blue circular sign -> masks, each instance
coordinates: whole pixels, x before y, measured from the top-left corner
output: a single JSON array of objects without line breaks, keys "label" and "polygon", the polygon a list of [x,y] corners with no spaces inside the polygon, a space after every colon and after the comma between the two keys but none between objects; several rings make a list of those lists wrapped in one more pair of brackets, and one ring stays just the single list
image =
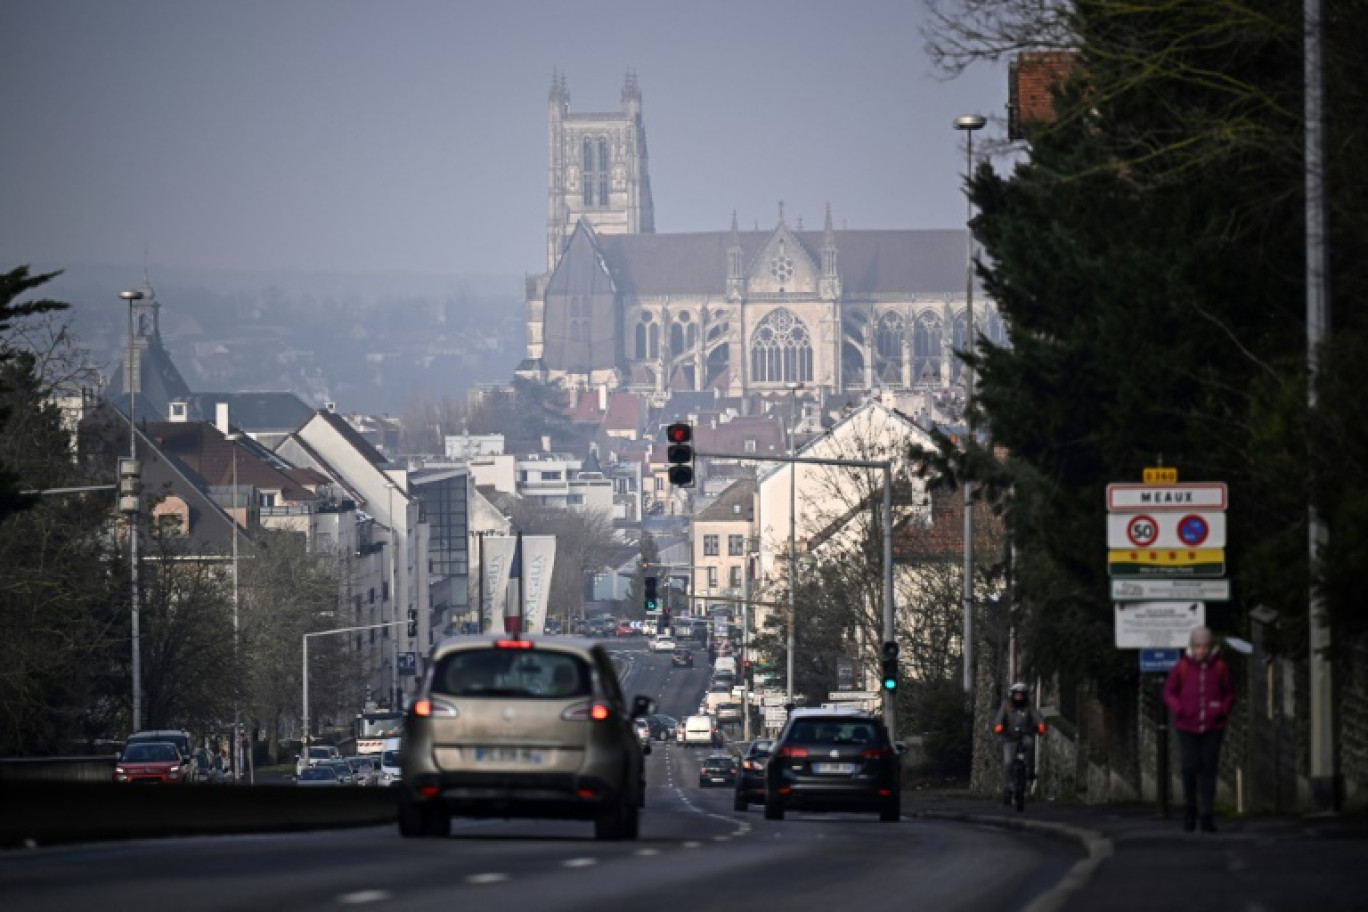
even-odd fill
[{"label": "blue circular sign", "polygon": [[1191,547],[1199,546],[1207,540],[1210,531],[1208,523],[1203,517],[1194,514],[1183,517],[1179,522],[1177,531],[1180,538],[1185,544]]}]

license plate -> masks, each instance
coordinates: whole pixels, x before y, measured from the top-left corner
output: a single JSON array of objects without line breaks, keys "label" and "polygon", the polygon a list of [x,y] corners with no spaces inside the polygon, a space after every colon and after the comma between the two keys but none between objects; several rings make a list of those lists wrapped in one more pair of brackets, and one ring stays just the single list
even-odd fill
[{"label": "license plate", "polygon": [[852,763],[814,763],[813,768],[814,772],[818,774],[843,775],[849,775],[855,772],[856,765]]},{"label": "license plate", "polygon": [[525,748],[475,748],[475,759],[477,763],[512,763],[532,765],[540,765],[543,761],[543,755],[541,751]]},{"label": "license plate", "polygon": [[721,783],[725,782],[725,777],[713,776],[715,777],[710,777],[710,782]]}]

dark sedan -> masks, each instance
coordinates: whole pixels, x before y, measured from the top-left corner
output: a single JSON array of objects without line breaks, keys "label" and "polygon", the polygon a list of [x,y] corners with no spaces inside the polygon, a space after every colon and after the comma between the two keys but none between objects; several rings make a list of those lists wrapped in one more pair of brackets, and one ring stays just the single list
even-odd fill
[{"label": "dark sedan", "polygon": [[700,768],[699,777],[699,788],[733,785],[737,774],[737,762],[731,755],[716,754],[705,758]]},{"label": "dark sedan", "polygon": [[656,714],[647,717],[645,721],[649,727],[650,739],[660,741],[666,741],[674,736],[679,721],[669,715]]},{"label": "dark sedan", "polygon": [[734,810],[745,811],[751,803],[763,803],[765,799],[765,768],[772,749],[773,742],[770,738],[753,741],[742,758],[736,779]]},{"label": "dark sedan", "polygon": [[694,658],[691,650],[681,648],[674,651],[672,655],[672,666],[694,668]]}]

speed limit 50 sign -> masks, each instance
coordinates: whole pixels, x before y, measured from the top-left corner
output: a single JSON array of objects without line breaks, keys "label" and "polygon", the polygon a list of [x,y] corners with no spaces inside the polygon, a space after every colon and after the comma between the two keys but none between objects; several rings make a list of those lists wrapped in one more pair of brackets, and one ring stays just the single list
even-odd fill
[{"label": "speed limit 50 sign", "polygon": [[1107,519],[1108,549],[1161,548],[1226,548],[1226,514],[1222,511],[1153,511],[1145,513],[1109,513]]}]

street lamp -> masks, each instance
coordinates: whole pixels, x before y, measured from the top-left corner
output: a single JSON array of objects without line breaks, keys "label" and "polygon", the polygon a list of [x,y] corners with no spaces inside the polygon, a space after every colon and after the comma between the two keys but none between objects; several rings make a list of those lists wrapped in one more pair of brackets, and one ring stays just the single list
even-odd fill
[{"label": "street lamp", "polygon": [[[131,607],[132,683],[132,731],[136,732],[141,729],[142,709],[139,596],[138,585],[138,522],[140,510],[140,499],[134,498],[129,516],[130,589]],[[136,419],[136,394],[138,382],[135,378],[134,317],[134,301],[144,300],[145,294],[139,290],[127,290],[119,293],[119,297],[128,302],[128,354],[125,366],[125,378],[130,395],[129,421],[130,425],[129,448],[130,467],[133,475],[137,476]]]},{"label": "street lamp", "polygon": [[235,782],[241,779],[242,763],[240,705],[240,699],[239,612],[240,607],[239,588],[238,510],[237,443],[243,435],[234,431],[225,435],[225,439],[231,446],[232,478],[232,526],[231,530],[232,564],[233,641],[234,655],[234,673],[233,774]]},{"label": "street lamp", "polygon": [[[973,540],[974,529],[973,508],[974,493],[972,481],[966,477],[963,482],[964,502],[963,589],[963,687],[966,694],[973,695]],[[965,349],[971,357],[975,348],[973,301],[973,231],[969,228],[967,242],[966,281],[966,320]],[[971,180],[973,171],[973,134],[985,125],[986,119],[978,114],[958,117],[954,122],[955,129],[966,133],[966,180]],[[966,437],[965,444],[966,454],[974,436],[972,405],[974,389],[974,369],[971,359],[964,364]],[[972,198],[966,189],[966,228],[972,218],[973,208]]]},{"label": "street lamp", "polygon": [[[786,701],[790,708],[794,705],[794,685],[796,636],[795,632],[796,622],[795,594],[796,584],[796,482],[797,462],[791,462],[789,466],[790,472],[790,504],[788,582],[789,615],[787,629],[787,652],[786,661],[787,695]],[[789,453],[790,458],[796,454],[795,436],[796,426],[796,392],[804,387],[802,382],[790,381],[785,384],[790,394]]]}]

